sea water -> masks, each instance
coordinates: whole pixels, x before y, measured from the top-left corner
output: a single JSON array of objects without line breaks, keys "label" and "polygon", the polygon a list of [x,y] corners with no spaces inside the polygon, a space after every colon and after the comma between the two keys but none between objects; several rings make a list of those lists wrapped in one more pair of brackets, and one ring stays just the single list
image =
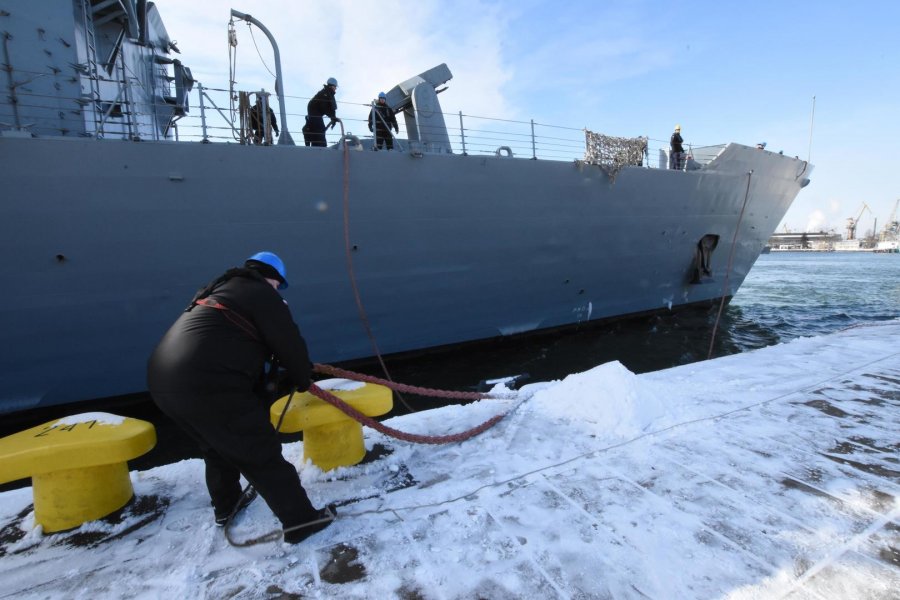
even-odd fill
[{"label": "sea water", "polygon": [[759,342],[753,335],[745,336],[741,324],[751,323],[770,332],[780,341],[828,333],[857,324],[900,317],[900,254],[880,254],[868,252],[781,252],[761,256],[733,300],[727,312],[731,334],[743,350],[755,348]]}]

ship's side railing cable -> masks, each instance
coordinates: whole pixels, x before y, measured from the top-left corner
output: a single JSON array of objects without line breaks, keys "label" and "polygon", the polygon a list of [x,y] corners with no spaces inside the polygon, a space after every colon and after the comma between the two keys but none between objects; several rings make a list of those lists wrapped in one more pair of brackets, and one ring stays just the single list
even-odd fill
[{"label": "ship's side railing cable", "polygon": [[[228,49],[229,53],[228,85],[224,89],[202,85],[198,80],[188,93],[193,101],[192,112],[187,112],[171,122],[171,133],[160,130],[150,131],[158,116],[172,111],[171,103],[154,101],[145,81],[126,63],[124,77],[109,77],[96,73],[90,76],[91,80],[105,85],[101,101],[107,109],[115,105],[115,114],[108,115],[104,124],[105,137],[166,139],[177,132],[177,139],[188,141],[225,141],[236,139],[235,119],[227,117],[230,105],[232,115],[236,114],[237,59],[236,36],[233,23],[229,23]],[[580,160],[585,150],[583,134],[586,128],[554,125],[532,120],[520,120],[441,111],[447,126],[441,130],[449,139],[453,151],[473,155],[497,155],[499,149],[509,149],[512,157],[524,159],[559,160]],[[60,102],[77,104],[77,111],[86,111],[83,97],[54,92],[44,86],[33,90],[20,83],[51,77],[71,79],[63,69],[48,66],[48,70],[23,70],[7,66],[8,87],[16,96],[16,103],[0,105],[0,121],[11,121],[6,127],[17,127],[15,123],[24,119],[24,110],[30,114],[21,127],[51,131],[53,135],[94,136],[94,131],[81,132],[66,122],[57,124]],[[351,130],[365,127],[371,103],[338,100],[339,110]],[[285,115],[302,121],[309,96],[285,95]],[[142,89],[137,98],[115,98],[116,92],[111,86],[115,85]],[[667,151],[668,141],[649,137],[650,156]],[[698,156],[696,146],[693,159],[701,165],[714,158],[714,153],[707,157]],[[128,122],[141,122],[137,132],[128,132]],[[423,124],[420,131],[427,137],[431,131]],[[85,76],[74,66],[76,77]],[[375,135],[359,135],[370,139]],[[265,62],[258,48],[260,61]],[[398,123],[403,128],[403,118]]]}]

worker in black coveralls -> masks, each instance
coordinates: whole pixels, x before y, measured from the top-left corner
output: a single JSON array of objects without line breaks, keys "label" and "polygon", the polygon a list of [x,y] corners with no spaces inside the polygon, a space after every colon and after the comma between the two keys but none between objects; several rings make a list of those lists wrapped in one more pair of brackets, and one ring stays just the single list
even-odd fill
[{"label": "worker in black coveralls", "polygon": [[377,104],[371,109],[368,119],[368,128],[371,133],[374,129],[376,142],[375,149],[380,150],[384,144],[388,150],[393,150],[393,138],[390,132],[390,128],[394,128],[395,132],[399,132],[398,124],[393,110],[386,103],[386,94],[383,92],[379,92]]},{"label": "worker in black coveralls", "polygon": [[200,290],[189,306],[162,338],[148,362],[148,387],[157,406],[199,444],[206,466],[206,481],[217,525],[224,526],[231,515],[254,499],[254,491],[241,495],[240,474],[258,491],[283,525],[285,542],[296,543],[327,526],[334,517],[333,507],[315,510],[303,488],[296,470],[282,455],[280,442],[270,420],[265,388],[265,363],[272,355],[300,392],[309,389],[311,368],[306,344],[278,290],[288,288],[283,261],[271,252],[259,252],[248,259],[242,268],[232,268]]},{"label": "worker in black coveralls", "polygon": [[330,116],[329,127],[333,127],[335,123],[339,121],[336,116],[337,106],[335,96],[338,85],[337,80],[331,77],[315,95],[309,101],[307,110],[306,123],[302,129],[306,146],[316,146],[323,147],[327,146],[325,134],[326,126],[322,116]]},{"label": "worker in black coveralls", "polygon": [[[256,144],[261,144],[266,142],[266,135],[265,124],[263,118],[262,98],[257,98],[256,104],[250,109],[249,114],[250,126],[253,139]],[[273,109],[269,106],[267,108],[268,123],[275,135],[279,135],[279,130]]]},{"label": "worker in black coveralls", "polygon": [[676,125],[673,133],[670,139],[670,169],[681,170],[684,166],[684,157],[683,140],[680,133],[681,129],[680,125]]}]

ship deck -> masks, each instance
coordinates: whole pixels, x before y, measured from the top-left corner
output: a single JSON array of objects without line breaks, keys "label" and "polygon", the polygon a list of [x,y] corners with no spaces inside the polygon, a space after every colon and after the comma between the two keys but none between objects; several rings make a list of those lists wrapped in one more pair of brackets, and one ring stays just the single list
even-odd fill
[{"label": "ship deck", "polygon": [[[341,519],[296,548],[276,542],[245,548],[232,548],[212,523],[202,490],[202,464],[195,460],[132,474],[142,507],[114,522],[86,525],[72,533],[43,536],[28,529],[29,488],[0,494],[1,598],[66,597],[371,598],[788,598],[792,599],[895,598],[900,585],[900,356],[900,320],[815,338],[806,338],[753,352],[636,376],[614,363],[556,382],[525,387],[529,397],[499,425],[477,439],[446,447],[412,446],[366,431],[367,445],[384,451],[379,459],[329,475],[304,466],[302,476],[315,504],[339,502]],[[444,433],[469,427],[512,404],[506,401],[485,401],[391,419],[391,426],[414,432]],[[257,501],[237,520],[234,537],[253,536],[276,525],[264,503]],[[300,443],[286,446],[286,455],[296,460]]]}]

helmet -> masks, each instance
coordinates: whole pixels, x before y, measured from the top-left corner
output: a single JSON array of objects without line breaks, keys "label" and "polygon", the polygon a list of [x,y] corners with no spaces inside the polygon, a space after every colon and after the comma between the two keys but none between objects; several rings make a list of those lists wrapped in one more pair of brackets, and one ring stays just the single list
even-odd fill
[{"label": "helmet", "polygon": [[681,128],[680,124],[676,124],[674,129],[677,131],[680,131],[681,129]]},{"label": "helmet", "polygon": [[[277,277],[271,277],[281,281],[277,289],[283,290],[289,287],[286,278],[286,270],[283,261],[274,253],[266,251],[261,251],[248,258],[245,264],[253,262],[260,263],[272,268],[275,271],[271,274],[277,275]],[[264,271],[263,276],[268,275]]]},{"label": "helmet", "polygon": [[335,87],[339,86],[337,80],[333,77],[331,77],[327,79],[326,85],[331,86],[335,86]]},{"label": "helmet", "polygon": [[386,94],[383,92],[379,92],[378,97],[380,99],[386,99]]}]

